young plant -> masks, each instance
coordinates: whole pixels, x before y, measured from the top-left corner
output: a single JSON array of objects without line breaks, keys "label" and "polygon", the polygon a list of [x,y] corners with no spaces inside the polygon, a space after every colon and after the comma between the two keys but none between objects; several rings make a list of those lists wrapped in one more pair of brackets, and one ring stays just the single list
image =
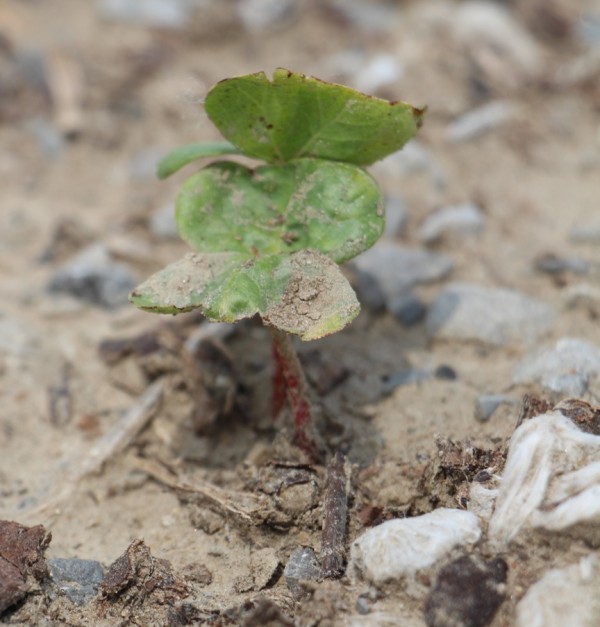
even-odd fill
[{"label": "young plant", "polygon": [[287,396],[294,414],[296,443],[312,458],[318,454],[318,437],[313,421],[308,387],[292,342],[291,334],[309,341],[340,331],[354,319],[360,308],[356,295],[338,266],[372,246],[382,234],[384,223],[384,201],[378,186],[363,167],[401,148],[420,127],[424,111],[402,102],[391,102],[279,68],[270,81],[263,72],[222,80],[209,91],[204,104],[207,114],[228,142],[187,145],[173,151],[159,164],[158,175],[162,179],[199,158],[240,154],[267,162],[252,170],[233,161],[216,161],[186,179],[176,201],[176,219],[180,236],[195,250],[152,276],[129,295],[134,305],[146,311],[175,314],[200,308],[208,320],[232,322],[258,314],[271,330],[274,362],[273,387],[273,414],[279,413]]}]

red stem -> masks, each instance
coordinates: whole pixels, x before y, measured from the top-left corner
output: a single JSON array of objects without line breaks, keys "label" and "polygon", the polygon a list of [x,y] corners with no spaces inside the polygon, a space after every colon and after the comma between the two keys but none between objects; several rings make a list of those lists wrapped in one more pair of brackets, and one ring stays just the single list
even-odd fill
[{"label": "red stem", "polygon": [[[312,409],[309,398],[308,385],[290,335],[277,329],[272,329],[273,345],[273,352],[276,361],[275,366],[274,382],[276,377],[279,384],[278,370],[281,369],[281,375],[294,416],[295,434],[295,441],[302,450],[314,460],[317,456],[318,450],[312,415]],[[273,402],[275,407],[275,397],[279,390],[274,388]]]},{"label": "red stem", "polygon": [[277,343],[273,337],[272,342],[273,372],[272,377],[272,414],[273,418],[277,417],[282,409],[286,399],[287,387],[284,371],[283,359],[278,349]]}]

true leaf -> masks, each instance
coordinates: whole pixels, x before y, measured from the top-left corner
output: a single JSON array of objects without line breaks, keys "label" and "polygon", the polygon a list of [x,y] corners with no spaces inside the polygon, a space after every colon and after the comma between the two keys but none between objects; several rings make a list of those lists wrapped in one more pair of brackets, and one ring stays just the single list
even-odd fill
[{"label": "true leaf", "polygon": [[337,265],[326,256],[314,251],[302,250],[290,255],[270,255],[254,259],[242,253],[190,253],[180,260],[159,271],[134,290],[130,297],[134,305],[146,310],[159,313],[179,313],[199,308],[209,320],[231,322],[259,314],[267,324],[299,336],[304,340],[316,339],[341,330],[358,314],[359,305],[353,290]]},{"label": "true leaf", "polygon": [[205,101],[205,109],[209,117],[225,137],[247,155],[273,163],[280,163],[307,156],[340,161],[361,165],[368,165],[400,149],[417,131],[425,111],[400,101],[392,102],[366,95],[347,87],[322,81],[283,69],[276,69],[271,82],[263,72],[222,80],[210,90]]},{"label": "true leaf", "polygon": [[240,154],[239,149],[227,142],[213,142],[209,143],[191,144],[182,146],[173,150],[164,157],[159,163],[157,169],[157,175],[159,179],[165,179],[186,165],[198,159],[203,158],[233,154]]},{"label": "true leaf", "polygon": [[196,173],[185,182],[176,203],[176,217],[180,234],[197,252],[234,252],[255,255],[289,254],[304,249],[318,250],[339,263],[348,260],[371,246],[381,235],[384,224],[382,195],[374,180],[362,169],[352,165],[315,159],[300,159],[289,164],[262,166],[252,170],[234,162],[217,162]]}]

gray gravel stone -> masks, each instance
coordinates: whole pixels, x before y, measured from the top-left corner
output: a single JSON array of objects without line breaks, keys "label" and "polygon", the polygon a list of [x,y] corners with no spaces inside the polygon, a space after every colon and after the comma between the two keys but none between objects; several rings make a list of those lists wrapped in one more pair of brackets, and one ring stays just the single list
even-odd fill
[{"label": "gray gravel stone", "polygon": [[382,386],[382,390],[384,394],[390,394],[397,388],[401,386],[420,382],[425,380],[431,378],[431,374],[429,372],[422,370],[409,370],[395,373],[389,376]]},{"label": "gray gravel stone", "polygon": [[569,256],[560,256],[553,253],[548,253],[537,258],[534,262],[534,266],[537,271],[549,274],[559,274],[567,272],[582,275],[587,274],[590,268],[589,263],[585,260],[579,257]]},{"label": "gray gravel stone", "polygon": [[361,68],[359,68],[354,77],[354,85],[358,90],[368,94],[374,94],[380,89],[391,84],[397,83],[403,73],[403,69],[398,60],[394,55],[387,53],[377,55],[372,58]]},{"label": "gray gravel stone", "polygon": [[253,34],[265,33],[280,28],[288,23],[288,22],[294,15],[298,11],[300,3],[295,0],[239,0],[236,4],[236,9],[239,17],[246,30]]},{"label": "gray gravel stone", "polygon": [[384,237],[394,239],[404,230],[408,221],[408,211],[405,203],[399,196],[390,196],[386,198],[386,211]]},{"label": "gray gravel stone", "polygon": [[311,547],[298,547],[291,555],[284,569],[284,576],[287,585],[291,592],[297,597],[303,596],[306,592],[300,582],[305,581],[318,581],[320,578],[320,566],[315,553]]},{"label": "gray gravel stone", "polygon": [[445,207],[438,210],[426,217],[419,230],[419,238],[425,243],[430,243],[449,233],[454,233],[462,235],[477,235],[483,230],[485,223],[485,218],[480,209],[475,205],[471,203],[467,203],[458,205]]},{"label": "gray gravel stone", "polygon": [[514,115],[514,107],[509,103],[502,101],[493,101],[478,108],[467,112],[457,118],[450,123],[446,130],[446,136],[449,141],[454,142],[462,142],[471,140],[483,134],[496,129],[508,121]]},{"label": "gray gravel stone", "polygon": [[515,370],[513,380],[516,384],[537,382],[552,391],[569,396],[581,396],[589,388],[592,378],[600,376],[600,347],[594,344],[581,339],[565,337],[558,340],[555,344],[541,348],[525,357]]},{"label": "gray gravel stone", "polygon": [[389,310],[396,318],[402,324],[407,327],[415,325],[423,319],[426,312],[426,308],[423,302],[413,293],[409,292],[398,296],[389,305]]},{"label": "gray gravel stone", "polygon": [[154,236],[163,239],[172,239],[178,237],[178,231],[175,216],[175,208],[171,205],[166,205],[158,210],[151,216],[149,224],[150,229]]},{"label": "gray gravel stone", "polygon": [[160,27],[164,28],[181,29],[185,27],[195,3],[188,0],[102,0],[99,4],[100,15],[108,19],[143,26]]},{"label": "gray gravel stone", "polygon": [[596,243],[600,242],[600,223],[595,223],[591,224],[574,226],[570,231],[569,236],[572,241],[582,243]]},{"label": "gray gravel stone", "polygon": [[356,271],[356,281],[354,285],[360,303],[373,313],[380,314],[386,311],[386,297],[377,280],[370,274],[366,272]]},{"label": "gray gravel stone", "polygon": [[366,273],[375,279],[378,283],[385,296],[388,309],[394,300],[400,297],[415,285],[432,282],[443,278],[451,273],[453,266],[453,262],[449,257],[417,248],[409,248],[387,241],[381,241],[376,245],[355,259],[354,263],[359,270]]},{"label": "gray gravel stone", "polygon": [[488,344],[502,346],[514,341],[529,342],[551,327],[555,319],[555,312],[547,305],[513,290],[487,287],[475,284],[457,282],[446,286],[430,306],[426,319],[426,327],[429,334],[434,338],[456,340],[476,340]]},{"label": "gray gravel stone", "polygon": [[104,577],[104,573],[101,565],[98,561],[73,558],[67,559],[61,558],[48,559],[48,564],[52,578],[57,587],[74,603],[81,606],[87,603],[97,594],[98,588]]},{"label": "gray gravel stone", "polygon": [[475,402],[475,407],[474,414],[477,421],[484,422],[488,421],[499,407],[504,404],[514,404],[514,399],[510,396],[499,394],[491,394],[489,395],[483,395],[477,398]]},{"label": "gray gravel stone", "polygon": [[114,262],[107,251],[106,247],[101,244],[94,244],[84,250],[58,270],[48,283],[48,290],[52,293],[66,293],[86,302],[108,308],[115,308],[127,303],[128,294],[136,285],[138,281],[124,265]]}]

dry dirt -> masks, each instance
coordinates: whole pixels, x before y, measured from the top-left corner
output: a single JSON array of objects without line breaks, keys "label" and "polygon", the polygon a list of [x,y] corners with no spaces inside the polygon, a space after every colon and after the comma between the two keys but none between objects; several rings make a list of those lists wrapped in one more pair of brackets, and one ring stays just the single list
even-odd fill
[{"label": "dry dirt", "polygon": [[[298,545],[320,549],[326,466],[308,465],[288,444],[289,416],[274,424],[269,416],[270,362],[268,335],[254,320],[201,345],[201,357],[192,365],[181,358],[183,342],[199,328],[198,318],[163,319],[127,306],[109,310],[46,291],[47,283],[59,265],[90,243],[102,242],[141,279],[185,253],[183,242],[155,237],[148,226],[151,215],[172,201],[184,174],[161,183],[152,176],[156,156],[181,143],[218,138],[200,108],[204,91],[221,78],[281,66],[330,80],[352,81],[331,69],[333,56],[347,50],[393,54],[404,64],[403,76],[378,94],[430,107],[419,140],[445,174],[441,182],[429,170],[401,174],[386,162],[371,170],[386,192],[403,196],[411,214],[401,241],[418,245],[417,230],[424,217],[439,206],[474,200],[486,212],[486,230],[476,239],[447,238],[434,246],[455,260],[453,278],[518,290],[552,305],[561,315],[545,341],[568,335],[600,341],[595,309],[564,307],[564,292],[581,278],[568,273],[555,278],[535,271],[532,262],[542,254],[578,255],[598,265],[597,249],[568,240],[572,226],[598,224],[600,148],[600,75],[561,83],[556,77],[586,52],[572,30],[576,17],[568,2],[506,2],[540,48],[542,70],[533,77],[506,76],[510,61],[478,68],[446,24],[450,3],[397,1],[395,21],[382,31],[372,32],[345,19],[328,2],[302,1],[300,15],[276,29],[253,35],[239,25],[230,2],[217,2],[180,31],[103,20],[94,2],[3,0],[0,9],[0,205],[0,519],[44,527],[53,534],[45,556],[95,559],[108,568],[134,540],[142,539],[155,558],[169,560],[143,594],[125,598],[116,589],[81,609],[49,594],[42,583],[1,619],[8,624],[56,624],[387,625],[424,625],[425,600],[432,573],[412,586],[391,583],[379,592],[344,577],[315,585],[298,601],[282,577],[283,566]],[[460,493],[422,481],[437,454],[436,437],[472,442],[483,449],[500,448],[514,429],[519,407],[504,408],[484,424],[474,419],[474,401],[482,392],[509,392],[517,398],[527,390],[509,388],[514,365],[531,347],[514,344],[495,348],[460,342],[430,342],[420,326],[404,328],[390,316],[364,311],[348,329],[333,337],[300,346],[316,388],[329,443],[348,454],[350,480],[349,540],[380,520],[429,511],[441,503],[461,508]],[[545,569],[570,563],[587,550],[581,543],[556,540],[518,545],[507,554],[509,593],[492,626],[513,624],[515,604]],[[445,135],[449,121],[491,98],[510,100],[515,110],[510,122],[469,141],[451,144]],[[382,393],[384,377],[408,368],[450,366],[457,372],[454,381],[437,378],[402,386],[386,397]],[[136,346],[99,348],[104,340],[141,336]],[[420,287],[419,295],[429,303],[442,285]],[[359,596],[368,598],[370,614],[359,614]],[[130,438],[121,423],[124,412],[133,424]],[[124,451],[109,439],[115,434],[125,438]]]}]

